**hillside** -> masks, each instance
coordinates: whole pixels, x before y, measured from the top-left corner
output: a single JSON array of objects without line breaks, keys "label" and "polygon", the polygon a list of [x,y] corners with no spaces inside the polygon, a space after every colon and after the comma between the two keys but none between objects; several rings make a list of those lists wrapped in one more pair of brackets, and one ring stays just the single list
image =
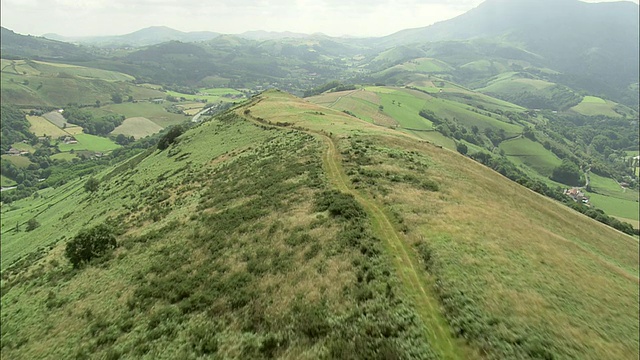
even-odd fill
[{"label": "hillside", "polygon": [[638,5],[628,1],[589,3],[573,0],[547,0],[543,1],[523,0],[514,1],[496,0],[487,0],[474,9],[453,19],[422,28],[404,30],[374,41],[378,46],[385,47],[429,42],[460,41],[475,39],[496,39],[501,42],[518,46],[542,57],[546,66],[563,73],[562,82],[573,87],[580,87],[595,93],[607,92],[617,99],[623,99],[637,106],[637,100],[626,90],[629,85],[637,81],[639,75],[638,64]]},{"label": "hillside", "polygon": [[[211,356],[245,358],[534,358],[633,359],[638,357],[638,241],[532,192],[466,157],[422,140],[277,91],[268,91],[230,112],[189,129],[164,151],[152,149],[94,176],[101,181],[96,192],[85,192],[86,178],[2,208],[2,353],[10,358],[133,357],[165,358]],[[102,223],[110,225],[119,245],[110,255],[74,270],[64,256],[66,243],[80,231]],[[28,233],[24,225],[33,217],[41,225]]]},{"label": "hillside", "polygon": [[43,37],[54,40],[89,45],[105,47],[120,47],[125,46],[140,47],[152,45],[170,41],[194,42],[210,40],[220,35],[218,33],[206,31],[196,32],[184,32],[164,26],[153,26],[127,34],[115,36],[77,37],[68,37],[55,34],[45,34]]},{"label": "hillside", "polygon": [[9,57],[14,59],[17,58],[33,58],[47,60],[56,59],[60,60],[81,61],[91,58],[90,53],[85,49],[69,43],[47,39],[42,37],[28,36],[18,34],[4,27],[0,27],[0,52],[3,58]]}]

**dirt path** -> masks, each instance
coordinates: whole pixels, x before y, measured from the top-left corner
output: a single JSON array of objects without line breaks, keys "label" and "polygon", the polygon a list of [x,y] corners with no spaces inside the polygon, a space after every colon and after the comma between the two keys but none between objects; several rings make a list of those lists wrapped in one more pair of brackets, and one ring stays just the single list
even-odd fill
[{"label": "dirt path", "polygon": [[350,181],[342,170],[340,156],[332,139],[325,135],[319,135],[326,144],[327,149],[323,156],[323,162],[330,180],[339,190],[353,195],[356,199],[365,209],[371,218],[374,230],[380,237],[384,239],[399,277],[407,294],[408,294],[426,327],[429,343],[443,359],[464,359],[468,357],[468,352],[462,349],[462,344],[451,336],[449,327],[441,313],[438,303],[430,285],[434,281],[425,273],[417,274],[418,264],[407,249],[408,245],[401,238],[381,208],[372,200],[349,187]]},{"label": "dirt path", "polygon": [[[307,130],[303,131],[312,135],[318,137],[326,144],[326,150],[322,156],[322,160],[329,179],[340,191],[353,195],[358,202],[364,207],[371,219],[374,231],[385,241],[385,246],[389,254],[405,293],[412,302],[425,326],[425,334],[433,350],[440,355],[440,359],[460,359],[479,358],[480,356],[469,348],[460,340],[455,339],[449,330],[449,326],[441,313],[439,304],[432,289],[432,285],[435,280],[426,272],[418,273],[419,264],[410,254],[409,245],[404,241],[395,229],[386,214],[373,200],[350,187],[350,181],[342,169],[340,156],[333,139],[323,133]],[[238,114],[255,123],[265,126],[265,123],[248,114],[241,115],[239,110]],[[280,127],[272,124],[268,126]]]}]

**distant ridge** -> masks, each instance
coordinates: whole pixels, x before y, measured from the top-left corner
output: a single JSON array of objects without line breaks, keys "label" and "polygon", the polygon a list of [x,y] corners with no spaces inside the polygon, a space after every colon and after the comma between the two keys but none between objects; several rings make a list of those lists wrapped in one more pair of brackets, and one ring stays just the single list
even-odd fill
[{"label": "distant ridge", "polygon": [[193,42],[212,40],[221,34],[207,31],[188,32],[184,32],[164,26],[152,26],[125,35],[107,36],[83,37],[68,37],[56,34],[45,34],[44,37],[54,40],[83,44],[88,44],[102,46],[121,46],[126,45],[136,47],[148,46],[170,41]]}]

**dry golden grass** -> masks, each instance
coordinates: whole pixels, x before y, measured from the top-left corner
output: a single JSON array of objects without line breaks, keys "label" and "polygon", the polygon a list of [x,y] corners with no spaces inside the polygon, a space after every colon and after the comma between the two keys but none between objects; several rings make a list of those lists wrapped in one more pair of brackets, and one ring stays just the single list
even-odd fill
[{"label": "dry golden grass", "polygon": [[[578,347],[583,355],[592,358],[632,358],[638,354],[638,241],[549,199],[537,194],[458,154],[424,144],[379,137],[373,143],[419,152],[428,156],[435,163],[424,175],[440,183],[440,192],[431,193],[396,185],[384,199],[390,207],[400,209],[410,231],[408,242],[426,241],[432,247],[442,263],[442,276],[459,284],[482,299],[482,309],[493,316],[508,318],[522,324],[537,325]],[[395,165],[386,163],[378,168],[393,171]]]}]

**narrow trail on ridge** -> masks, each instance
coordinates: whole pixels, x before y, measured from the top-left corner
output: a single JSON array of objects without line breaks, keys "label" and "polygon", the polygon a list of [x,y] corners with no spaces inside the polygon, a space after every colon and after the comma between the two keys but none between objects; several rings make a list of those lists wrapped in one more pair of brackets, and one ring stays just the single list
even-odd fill
[{"label": "narrow trail on ridge", "polygon": [[341,191],[353,195],[358,202],[363,206],[371,218],[372,224],[376,234],[384,240],[391,256],[393,264],[406,293],[412,301],[426,328],[426,334],[430,344],[435,352],[439,354],[443,359],[464,359],[469,357],[469,352],[462,348],[462,344],[452,336],[447,323],[440,311],[439,304],[430,286],[424,283],[434,281],[428,274],[424,273],[419,275],[415,261],[411,256],[406,245],[383,211],[375,202],[357,191],[349,187],[350,181],[342,170],[340,156],[332,139],[326,135],[312,132],[315,136],[320,136],[326,144],[327,148],[323,156],[323,163],[326,168],[328,179]]},{"label": "narrow trail on ridge", "polygon": [[[405,243],[381,208],[371,199],[349,186],[350,182],[341,165],[341,158],[333,139],[324,133],[307,129],[299,130],[319,138],[326,144],[326,150],[323,154],[322,159],[328,178],[333,185],[342,192],[350,194],[361,204],[371,219],[374,232],[385,242],[385,246],[401,283],[403,292],[411,302],[425,326],[425,334],[432,349],[442,359],[450,360],[459,359],[479,358],[481,356],[451,334],[449,326],[440,310],[439,304],[432,289],[432,285],[435,280],[426,271],[419,274],[417,262],[410,254],[409,245]],[[286,129],[286,127],[278,126],[254,117],[247,113],[240,115],[257,124]]]}]

